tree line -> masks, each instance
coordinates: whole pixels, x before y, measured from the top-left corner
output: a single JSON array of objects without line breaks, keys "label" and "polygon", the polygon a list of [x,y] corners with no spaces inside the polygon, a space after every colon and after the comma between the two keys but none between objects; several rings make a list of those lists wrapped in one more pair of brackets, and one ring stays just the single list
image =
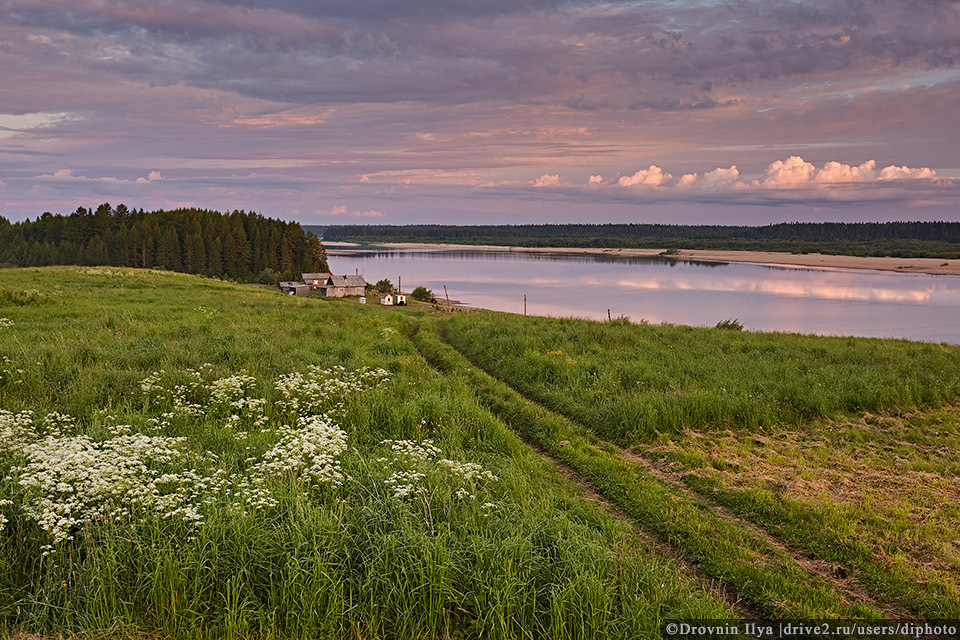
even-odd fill
[{"label": "tree line", "polygon": [[761,226],[685,225],[651,224],[567,224],[458,226],[454,225],[338,225],[326,227],[323,235],[326,240],[357,242],[423,242],[502,245],[536,247],[588,247],[782,251],[798,253],[819,253],[876,256],[960,258],[960,222],[865,222],[861,223],[784,223]]},{"label": "tree line", "polygon": [[157,268],[243,281],[275,282],[281,279],[298,279],[303,272],[319,272],[328,270],[325,250],[317,235],[305,232],[298,223],[263,217],[257,213],[238,210],[228,213],[192,208],[153,211],[131,210],[121,203],[116,208],[105,202],[94,210],[81,207],[69,215],[45,213],[36,219],[13,223],[0,216],[0,265],[25,267],[67,264]]}]

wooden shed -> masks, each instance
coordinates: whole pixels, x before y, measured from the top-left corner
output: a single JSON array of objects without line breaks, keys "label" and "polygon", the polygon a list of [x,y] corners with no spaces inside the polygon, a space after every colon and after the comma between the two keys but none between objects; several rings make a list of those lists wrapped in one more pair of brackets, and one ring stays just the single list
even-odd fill
[{"label": "wooden shed", "polygon": [[311,289],[310,285],[302,282],[280,282],[278,286],[280,291],[289,295],[297,295],[304,296],[308,295]]}]

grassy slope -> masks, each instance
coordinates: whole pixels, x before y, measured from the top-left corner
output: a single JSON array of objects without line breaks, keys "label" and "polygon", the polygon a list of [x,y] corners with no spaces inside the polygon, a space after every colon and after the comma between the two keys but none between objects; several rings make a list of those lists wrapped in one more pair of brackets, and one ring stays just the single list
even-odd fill
[{"label": "grassy slope", "polygon": [[[579,489],[561,478],[477,402],[466,377],[436,373],[407,340],[410,318],[402,313],[340,301],[303,299],[190,276],[115,269],[52,268],[0,271],[0,315],[14,324],[0,328],[0,408],[10,411],[32,410],[38,419],[54,410],[78,419],[71,433],[88,433],[94,441],[109,440],[111,423],[131,424],[132,433],[153,433],[150,420],[172,407],[144,396],[139,381],[160,368],[171,384],[190,381],[184,370],[209,363],[208,380],[244,372],[256,378],[254,395],[268,400],[268,424],[245,439],[225,423],[225,413],[211,405],[204,416],[171,418],[170,435],[184,436],[184,459],[199,469],[241,470],[278,440],[273,427],[291,418],[276,407],[275,377],[311,366],[382,366],[393,374],[383,386],[348,395],[338,414],[351,448],[340,457],[349,479],[340,487],[312,486],[285,472],[266,480],[279,504],[244,513],[219,508],[225,497],[217,496],[198,530],[144,513],[84,528],[47,557],[40,552],[48,537],[22,512],[29,493],[9,478],[0,481],[0,498],[13,500],[0,509],[9,522],[0,534],[0,628],[42,632],[112,629],[115,635],[157,632],[177,637],[584,637],[656,637],[663,617],[729,618],[733,613],[716,594],[690,579],[677,562],[657,555],[639,543],[629,526],[579,498]],[[399,500],[385,486],[384,439],[432,439],[447,458],[478,463],[499,479],[468,485],[475,498],[457,498],[458,483],[443,474],[426,472],[421,493]],[[22,454],[0,452],[0,478],[24,462]]]},{"label": "grassy slope", "polygon": [[960,396],[960,351],[959,347],[903,341],[709,330],[677,326],[640,326],[622,322],[600,323],[569,319],[521,318],[502,313],[453,317],[447,326],[452,343],[486,369],[495,369],[507,383],[595,430],[600,436],[623,445],[645,442],[663,433],[678,433],[684,429],[727,428],[752,432],[778,424],[799,424],[819,417],[889,408],[939,404]]},{"label": "grassy slope", "polygon": [[[799,550],[840,566],[839,575],[852,577],[880,597],[923,616],[952,618],[960,614],[960,567],[956,534],[960,523],[956,502],[958,424],[955,412],[935,408],[960,396],[960,348],[896,341],[759,334],[662,326],[654,327],[486,314],[446,321],[445,332],[452,344],[499,378],[606,439],[633,447],[636,452],[670,464],[660,466],[714,502],[736,509]],[[886,417],[851,420],[849,413],[884,410]]]}]

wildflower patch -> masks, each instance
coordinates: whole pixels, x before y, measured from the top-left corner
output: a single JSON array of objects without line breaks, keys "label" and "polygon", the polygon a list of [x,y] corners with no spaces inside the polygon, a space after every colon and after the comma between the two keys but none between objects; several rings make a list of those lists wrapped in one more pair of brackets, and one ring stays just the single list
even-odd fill
[{"label": "wildflower patch", "polygon": [[[214,379],[209,364],[197,369],[173,376],[162,370],[149,374],[139,385],[149,405],[157,412],[142,427],[120,423],[104,409],[98,412],[108,437],[97,439],[81,432],[74,417],[54,411],[38,419],[31,411],[12,412],[0,409],[0,464],[9,463],[9,472],[0,486],[13,494],[0,497],[0,532],[12,517],[21,517],[38,525],[48,536],[45,555],[72,538],[79,529],[97,521],[150,517],[183,523],[190,531],[205,521],[213,508],[245,514],[278,505],[271,486],[278,480],[293,478],[299,487],[339,487],[346,478],[339,459],[347,450],[347,433],[334,420],[331,413],[313,413],[318,408],[336,409],[345,394],[363,391],[389,378],[384,370],[310,369],[307,373],[282,375],[274,382],[280,396],[274,404],[256,395],[258,380],[244,373]],[[216,454],[191,445],[189,438],[164,435],[176,425],[182,427],[218,420],[238,442],[247,438],[247,432],[235,429],[241,422],[249,425],[268,446],[262,453],[249,455],[242,470],[230,473],[220,466]]]}]

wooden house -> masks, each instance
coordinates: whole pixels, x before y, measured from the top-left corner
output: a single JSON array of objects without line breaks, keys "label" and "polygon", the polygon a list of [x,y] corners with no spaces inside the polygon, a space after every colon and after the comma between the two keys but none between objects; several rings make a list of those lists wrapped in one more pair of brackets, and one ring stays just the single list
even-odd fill
[{"label": "wooden house", "polygon": [[365,279],[359,275],[348,275],[342,276],[330,274],[325,284],[318,287],[323,291],[323,295],[330,297],[361,296],[365,294],[366,283]]},{"label": "wooden house", "polygon": [[311,289],[316,289],[326,285],[331,275],[330,273],[303,273],[302,278],[303,282],[309,285]]}]

